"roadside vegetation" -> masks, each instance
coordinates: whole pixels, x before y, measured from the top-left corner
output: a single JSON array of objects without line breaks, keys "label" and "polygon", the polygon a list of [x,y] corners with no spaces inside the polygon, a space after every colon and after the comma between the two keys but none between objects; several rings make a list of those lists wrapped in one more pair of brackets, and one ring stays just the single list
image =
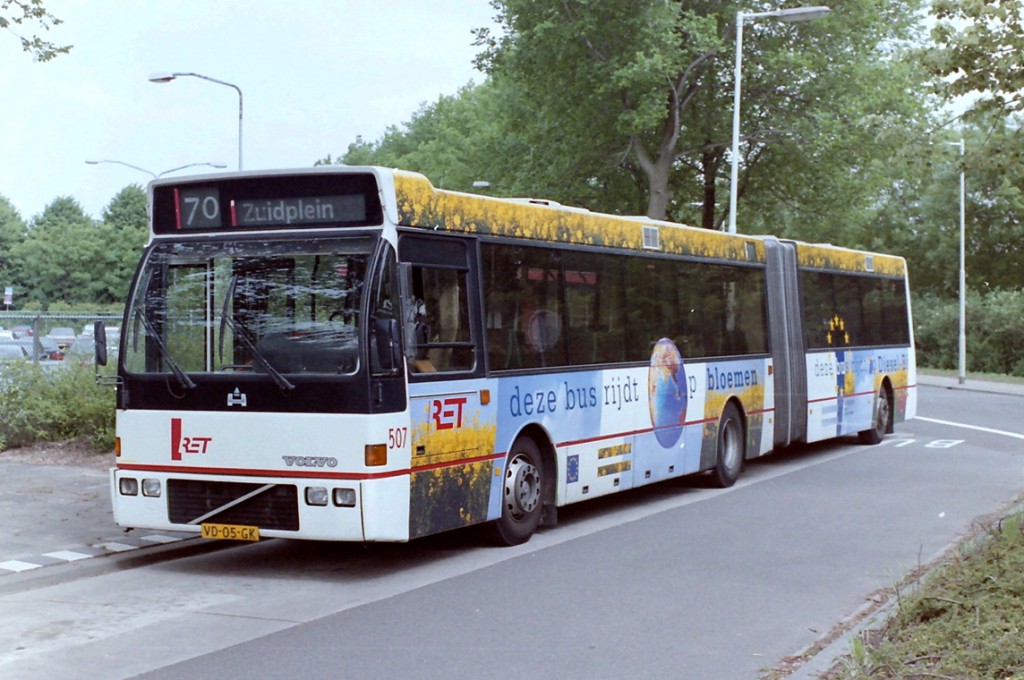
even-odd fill
[{"label": "roadside vegetation", "polygon": [[977,538],[967,541],[940,567],[927,574],[913,594],[896,591],[897,608],[881,630],[853,640],[850,654],[827,676],[828,680],[849,680],[861,678],[904,680],[927,678],[1018,680],[1024,677],[1024,559],[1024,513],[1017,513],[982,528]]},{"label": "roadside vegetation", "polygon": [[0,380],[0,451],[43,442],[57,442],[69,440],[83,440],[98,451],[113,451],[115,396],[112,387],[96,384],[94,369],[90,366],[69,365],[46,369],[31,363],[5,364]]},{"label": "roadside vegetation", "polygon": [[[983,295],[971,292],[967,297],[966,332],[968,340],[968,371],[1024,377],[1024,343],[1020,342],[1024,334],[1024,290],[999,290]],[[913,310],[918,366],[936,369],[956,369],[958,360],[959,302],[955,299],[945,299],[932,295],[923,295],[913,299]]]}]

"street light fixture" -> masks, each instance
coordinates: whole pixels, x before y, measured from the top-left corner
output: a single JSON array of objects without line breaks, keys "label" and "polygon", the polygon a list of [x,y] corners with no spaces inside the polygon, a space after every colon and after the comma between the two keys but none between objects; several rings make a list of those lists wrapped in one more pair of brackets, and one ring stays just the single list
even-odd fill
[{"label": "street light fixture", "polygon": [[226,168],[226,164],[211,162],[204,162],[192,163],[177,167],[158,173],[152,171],[123,161],[106,159],[90,159],[85,161],[86,164],[95,165],[103,163],[110,163],[122,165],[145,173],[150,175],[155,179],[170,173],[192,167],[203,166],[207,166],[221,169]]},{"label": "street light fixture", "polygon": [[150,82],[159,83],[167,83],[172,81],[179,77],[195,77],[229,87],[233,88],[237,92],[239,101],[238,114],[238,170],[242,170],[243,110],[243,97],[241,89],[236,85],[231,83],[196,73],[188,72],[160,72],[152,74],[149,78]]},{"label": "street light fixture", "polygon": [[742,55],[743,24],[747,19],[768,18],[776,18],[785,22],[795,22],[812,20],[828,15],[832,9],[826,6],[809,6],[763,12],[736,12],[736,48],[734,80],[734,103],[731,160],[730,195],[728,233],[736,234],[736,223],[739,151]]}]

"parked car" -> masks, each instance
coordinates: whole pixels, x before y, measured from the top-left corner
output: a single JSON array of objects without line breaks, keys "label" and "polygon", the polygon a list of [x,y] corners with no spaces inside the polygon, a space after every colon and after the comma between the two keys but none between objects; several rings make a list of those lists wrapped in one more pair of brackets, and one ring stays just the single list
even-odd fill
[{"label": "parked car", "polygon": [[23,346],[13,343],[0,343],[0,361],[6,362],[11,361],[25,361],[31,357],[25,350]]},{"label": "parked car", "polygon": [[[65,352],[69,347],[69,345],[63,345],[55,339],[49,336],[44,336],[37,339],[41,350],[39,357],[40,360],[50,360],[59,361],[64,359]],[[32,340],[33,344],[36,341]]]},{"label": "parked car", "polygon": [[[80,338],[80,341],[76,343],[68,349],[64,356],[64,364],[69,365],[93,366],[95,362],[95,343],[92,338]],[[115,336],[113,339],[108,335],[107,340],[107,349],[108,363],[115,364],[118,354],[118,340]]]},{"label": "parked car", "polygon": [[73,328],[69,327],[55,327],[44,337],[56,343],[61,350],[65,350],[71,347],[77,341],[77,336]]},{"label": "parked car", "polygon": [[32,337],[34,333],[32,326],[26,325],[20,325],[12,327],[11,331],[16,339],[27,337]]}]

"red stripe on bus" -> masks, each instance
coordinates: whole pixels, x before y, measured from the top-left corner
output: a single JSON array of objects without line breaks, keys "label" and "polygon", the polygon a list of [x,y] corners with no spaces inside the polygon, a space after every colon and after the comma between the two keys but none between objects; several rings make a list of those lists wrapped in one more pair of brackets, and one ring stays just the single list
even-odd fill
[{"label": "red stripe on bus", "polygon": [[445,468],[491,461],[504,458],[506,453],[496,453],[488,455],[442,462],[426,464],[420,466],[416,465],[412,466],[411,472],[414,473]]},{"label": "red stripe on bus", "polygon": [[[806,403],[810,404],[819,403],[838,400],[839,396],[828,397],[810,400]],[[871,391],[869,392],[860,392],[847,395],[842,395],[843,398],[847,398],[863,396],[874,396],[875,392]]]},{"label": "red stripe on bus", "polygon": [[360,473],[326,472],[309,469],[270,470],[256,469],[204,468],[197,467],[126,464],[118,464],[116,469],[127,471],[220,475],[299,478],[331,479],[344,480],[368,480],[389,478],[403,476],[409,474],[409,469],[395,470],[377,473]]}]

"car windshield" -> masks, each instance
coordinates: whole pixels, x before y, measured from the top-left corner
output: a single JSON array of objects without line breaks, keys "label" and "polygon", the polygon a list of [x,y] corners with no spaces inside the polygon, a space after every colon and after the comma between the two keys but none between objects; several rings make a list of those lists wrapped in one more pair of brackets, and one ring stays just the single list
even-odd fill
[{"label": "car windshield", "polygon": [[186,373],[221,372],[252,372],[268,374],[283,390],[294,387],[284,374],[345,374],[357,371],[359,359],[358,342],[363,284],[373,242],[365,237],[293,241],[249,241],[185,243],[159,243],[152,249],[139,275],[129,308],[124,357],[125,368],[132,373],[172,373],[184,387],[194,386]]}]

